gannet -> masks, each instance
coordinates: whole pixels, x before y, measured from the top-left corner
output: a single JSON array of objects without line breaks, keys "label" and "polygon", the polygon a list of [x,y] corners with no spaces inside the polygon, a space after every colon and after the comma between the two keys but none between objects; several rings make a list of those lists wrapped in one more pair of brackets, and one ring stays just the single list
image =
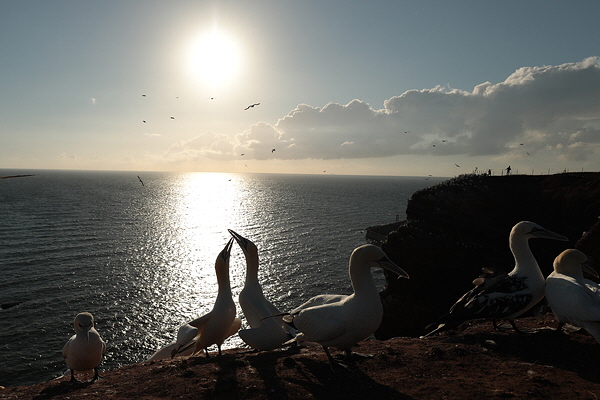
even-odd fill
[{"label": "gannet", "polygon": [[247,110],[256,106],[260,105],[260,103],[256,103],[252,104],[246,107],[244,110]]},{"label": "gannet", "polygon": [[234,240],[232,237],[216,259],[215,267],[218,284],[218,292],[216,300],[212,310],[207,314],[188,323],[198,329],[194,354],[198,353],[204,349],[207,357],[209,357],[208,348],[211,344],[216,344],[218,348],[218,354],[221,355],[221,346],[225,339],[235,334],[241,326],[241,320],[236,317],[236,308],[233,300],[230,286],[229,269],[230,252]]},{"label": "gannet", "polygon": [[554,262],[554,270],[546,280],[546,299],[559,323],[559,333],[563,324],[567,323],[581,327],[588,331],[600,344],[600,286],[595,282],[584,278],[583,270],[598,278],[598,273],[587,264],[587,256],[581,251],[574,249],[567,249],[557,256]]},{"label": "gannet", "polygon": [[75,373],[90,373],[93,369],[94,373],[92,378],[92,382],[100,378],[98,371],[98,367],[106,350],[106,345],[94,327],[94,320],[93,315],[87,312],[77,314],[73,323],[76,334],[71,337],[64,346],[62,350],[62,354],[71,373],[71,382],[79,382],[75,377]]},{"label": "gannet", "polygon": [[465,322],[476,319],[492,319],[494,326],[497,330],[496,320],[501,319],[508,320],[516,332],[521,333],[513,320],[524,313],[538,303],[544,296],[545,279],[529,247],[528,240],[532,238],[542,238],[567,241],[566,237],[543,228],[539,225],[528,221],[521,221],[512,228],[509,239],[509,246],[515,260],[515,267],[510,273],[496,272],[488,268],[483,268],[484,274],[473,281],[475,288],[465,294],[450,308],[449,313],[443,316],[425,328],[438,327],[423,337],[428,337],[439,331],[455,328]]},{"label": "gannet", "polygon": [[329,351],[329,347],[344,349],[347,355],[351,356],[350,347],[374,333],[380,325],[383,315],[383,309],[378,291],[371,276],[370,267],[381,267],[397,274],[401,277],[408,278],[408,274],[387,258],[382,249],[373,245],[368,244],[356,248],[351,255],[349,263],[349,274],[354,293],[348,296],[342,295],[322,295],[314,297],[284,316],[284,320],[299,331],[298,335],[287,343],[297,342],[300,344],[319,343],[327,354],[332,370],[341,365],[334,360]]},{"label": "gannet", "polygon": [[246,344],[257,350],[270,350],[278,348],[285,342],[293,337],[293,329],[281,320],[281,311],[264,297],[263,291],[258,279],[259,259],[257,246],[252,242],[229,228],[230,233],[244,252],[247,267],[244,287],[239,296],[239,302],[250,328],[239,331],[239,335]]},{"label": "gannet", "polygon": [[194,350],[195,340],[198,333],[198,328],[192,326],[186,323],[179,328],[178,331],[176,340],[170,344],[156,351],[148,360],[158,360],[170,358],[174,358],[176,356],[187,356],[192,354]]}]

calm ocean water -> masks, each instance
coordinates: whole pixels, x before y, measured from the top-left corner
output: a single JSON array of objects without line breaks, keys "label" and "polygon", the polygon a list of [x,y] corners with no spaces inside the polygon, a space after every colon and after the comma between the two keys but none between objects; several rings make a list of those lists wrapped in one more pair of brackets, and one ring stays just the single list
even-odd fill
[{"label": "calm ocean water", "polygon": [[[95,316],[97,329],[108,345],[101,371],[146,360],[156,349],[171,342],[181,324],[211,311],[217,291],[213,262],[229,238],[228,227],[252,240],[259,248],[261,263],[260,277],[266,297],[283,310],[291,309],[312,296],[323,293],[352,293],[347,271],[348,258],[354,248],[365,243],[365,227],[394,222],[397,214],[404,220],[407,200],[413,192],[442,180],[417,177],[388,177],[197,173],[139,173],[144,185],[140,183],[135,172],[32,171],[0,170],[0,176],[31,174],[35,176],[0,180],[0,303],[22,302],[17,306],[0,311],[0,386],[14,386],[42,382],[59,376],[67,369],[61,354],[62,346],[73,333],[72,322],[77,313],[88,310]],[[244,283],[245,261],[240,248],[234,244],[230,269],[232,292],[236,301]],[[225,342],[223,348],[244,347],[243,343],[236,334]],[[373,270],[379,286],[383,286],[383,273]],[[238,316],[244,317],[238,305]]]}]

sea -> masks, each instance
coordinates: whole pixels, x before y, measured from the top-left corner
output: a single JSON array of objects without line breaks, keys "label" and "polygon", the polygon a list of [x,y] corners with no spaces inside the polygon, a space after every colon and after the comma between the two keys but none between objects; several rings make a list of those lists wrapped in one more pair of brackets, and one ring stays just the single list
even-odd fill
[{"label": "sea", "polygon": [[[210,311],[216,298],[217,284],[214,268],[216,257],[231,237],[226,229],[232,229],[255,243],[259,249],[260,263],[259,277],[266,297],[282,311],[289,310],[315,295],[326,293],[352,294],[347,270],[349,257],[353,249],[366,243],[366,228],[405,219],[407,199],[416,191],[440,182],[446,178],[316,175],[33,170],[0,169],[0,176],[31,175],[0,180],[0,304],[19,303],[0,311],[0,385],[8,387],[38,383],[62,376],[68,371],[60,351],[73,332],[73,318],[86,310],[94,315],[97,330],[108,345],[100,371],[147,360],[157,350],[173,341],[179,326]],[[234,243],[230,264],[231,287],[235,302],[243,287],[245,274],[245,260],[241,249]],[[246,347],[235,334],[224,342],[223,349]],[[373,269],[374,280],[380,289],[384,284],[383,273]],[[237,313],[245,325],[241,308],[237,304]]]}]

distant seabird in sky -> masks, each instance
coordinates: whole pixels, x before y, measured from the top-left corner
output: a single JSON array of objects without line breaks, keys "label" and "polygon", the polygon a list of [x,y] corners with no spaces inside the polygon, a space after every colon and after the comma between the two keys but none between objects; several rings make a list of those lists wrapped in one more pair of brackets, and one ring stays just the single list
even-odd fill
[{"label": "distant seabird in sky", "polygon": [[299,331],[298,335],[288,343],[310,344],[316,343],[322,346],[329,360],[332,369],[339,368],[341,364],[334,360],[329,351],[329,347],[334,347],[345,350],[347,357],[351,358],[350,347],[373,334],[380,325],[383,314],[383,310],[379,293],[373,281],[370,270],[373,267],[381,267],[408,279],[408,274],[389,259],[380,247],[368,244],[359,247],[352,252],[349,263],[349,274],[354,293],[350,295],[319,295],[310,299],[284,316],[284,320]]},{"label": "distant seabird in sky", "polygon": [[473,281],[475,288],[463,295],[450,309],[448,313],[430,325],[426,329],[437,327],[424,337],[431,336],[437,332],[458,327],[465,322],[476,319],[491,319],[496,328],[496,320],[503,319],[509,321],[516,332],[521,332],[514,323],[514,319],[526,312],[544,297],[545,280],[536,260],[529,247],[528,240],[532,238],[542,238],[567,241],[566,237],[548,230],[535,223],[527,221],[521,221],[512,228],[509,239],[509,245],[515,260],[515,266],[510,273],[492,271],[487,268],[483,268],[484,274]]},{"label": "distant seabird in sky", "polygon": [[139,180],[143,187],[144,186],[145,186],[143,181],[142,180],[138,174],[137,176]]},{"label": "distant seabird in sky", "polygon": [[[283,321],[280,315],[281,311],[268,300],[264,296],[263,290],[258,280],[259,262],[258,249],[254,243],[229,228],[230,233],[243,251],[246,261],[246,274],[244,286],[239,296],[239,303],[250,327],[239,331],[239,335],[246,344],[257,350],[272,350],[281,347],[283,343],[287,341],[293,337],[293,329]],[[269,318],[275,315],[279,316]]]},{"label": "distant seabird in sky", "polygon": [[546,280],[546,296],[548,303],[559,323],[558,332],[566,322],[567,323],[583,328],[589,332],[600,344],[600,287],[596,282],[584,278],[583,270],[598,278],[598,273],[585,262],[589,259],[584,253],[575,249],[567,249],[557,256],[554,262],[554,270]]},{"label": "distant seabird in sky", "polygon": [[84,312],[77,315],[73,323],[76,334],[71,337],[63,347],[62,354],[71,373],[71,382],[79,382],[75,377],[75,373],[89,373],[93,370],[94,374],[91,381],[93,382],[99,378],[98,368],[106,349],[104,342],[94,327],[94,319],[91,313]]},{"label": "distant seabird in sky", "polygon": [[169,118],[174,120],[176,118],[172,116]]},{"label": "distant seabird in sky", "polygon": [[252,104],[246,107],[244,110],[247,110],[256,106],[260,105],[260,103],[256,103]]},{"label": "distant seabird in sky", "polygon": [[237,333],[241,325],[241,320],[236,317],[236,308],[233,299],[230,285],[229,270],[230,252],[234,240],[232,237],[225,247],[219,254],[215,264],[218,286],[218,294],[212,310],[207,314],[188,323],[199,330],[196,338],[195,353],[205,350],[206,356],[209,358],[208,347],[214,344],[218,346],[218,354],[221,355],[221,346],[225,339]]},{"label": "distant seabird in sky", "polygon": [[457,167],[459,167],[461,166],[455,163],[456,168]]},{"label": "distant seabird in sky", "polygon": [[272,153],[276,151],[276,149],[274,148],[270,151],[272,151]]}]

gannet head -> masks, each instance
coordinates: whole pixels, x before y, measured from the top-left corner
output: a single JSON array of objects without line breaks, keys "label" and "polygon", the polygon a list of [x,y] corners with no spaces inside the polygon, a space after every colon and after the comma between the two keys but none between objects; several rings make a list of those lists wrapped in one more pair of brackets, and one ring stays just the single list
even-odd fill
[{"label": "gannet head", "polygon": [[381,267],[396,274],[400,277],[409,278],[408,273],[391,261],[382,249],[374,245],[369,244],[358,247],[354,250],[350,258],[350,264],[356,263],[359,264],[365,264],[371,267]]},{"label": "gannet head", "polygon": [[236,241],[246,255],[250,255],[251,254],[253,255],[258,254],[258,250],[256,246],[253,242],[246,238],[240,235],[234,231],[230,229],[228,229],[229,232]]},{"label": "gannet head", "polygon": [[534,238],[541,238],[558,240],[565,241],[570,240],[564,236],[546,229],[537,224],[533,222],[527,221],[521,221],[514,226],[511,231],[510,236],[512,238],[523,237],[527,239]]},{"label": "gannet head", "polygon": [[74,320],[74,328],[77,333],[84,333],[89,341],[89,333],[90,329],[94,327],[94,319],[91,313],[84,312],[77,315]]},{"label": "gannet head", "polygon": [[555,271],[559,273],[572,276],[581,275],[582,271],[584,271],[598,278],[599,276],[597,272],[587,263],[588,258],[582,251],[575,249],[569,249],[565,250],[555,258],[553,266]]},{"label": "gannet head", "polygon": [[231,238],[227,243],[223,250],[219,253],[217,261],[221,260],[223,262],[227,265],[228,265],[230,256],[230,254],[234,238]]}]

